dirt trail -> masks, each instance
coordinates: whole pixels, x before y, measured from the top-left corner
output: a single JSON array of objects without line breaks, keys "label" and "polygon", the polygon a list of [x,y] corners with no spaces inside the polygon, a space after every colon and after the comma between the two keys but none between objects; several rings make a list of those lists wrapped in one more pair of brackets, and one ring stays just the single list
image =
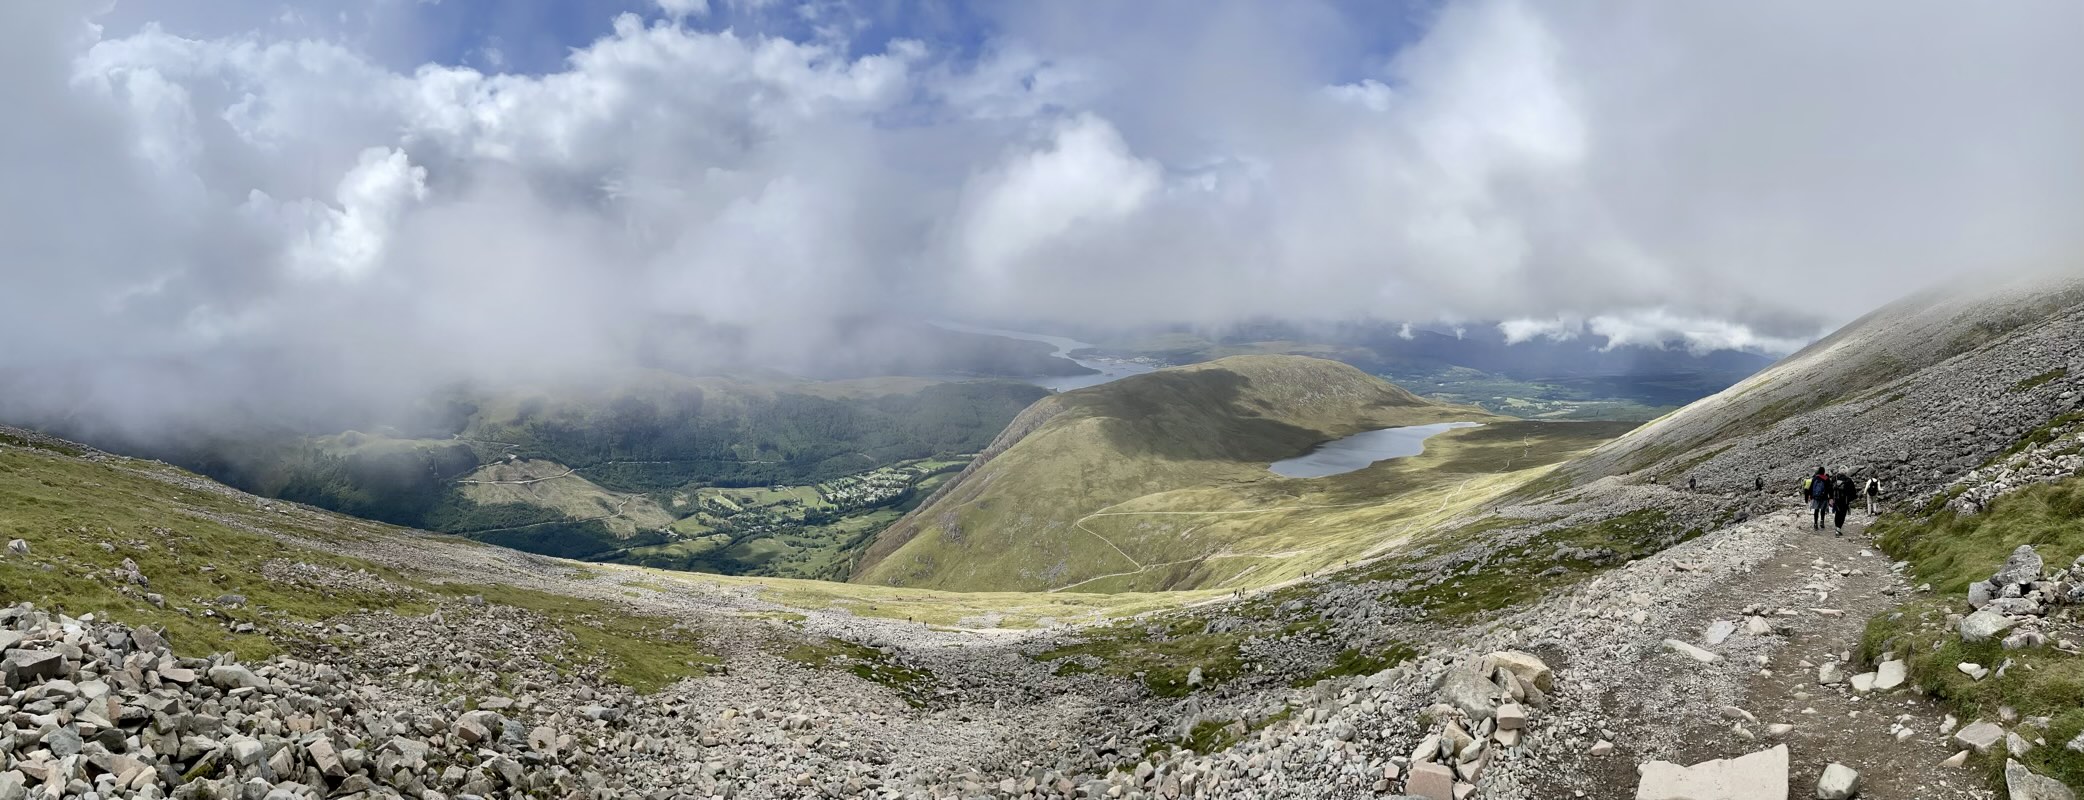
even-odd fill
[{"label": "dirt trail", "polygon": [[[1614,685],[1602,698],[1616,750],[1612,756],[1583,759],[1584,774],[1555,783],[1558,797],[1633,798],[1641,761],[1666,760],[1687,764],[1742,755],[1785,742],[1791,754],[1790,797],[1811,797],[1822,768],[1835,761],[1859,770],[1865,800],[1945,800],[1994,798],[1976,771],[1941,765],[1954,751],[1941,727],[1945,709],[1907,688],[1858,696],[1850,687],[1852,676],[1873,669],[1855,661],[1866,621],[1893,608],[1911,589],[1864,533],[1864,524],[1851,524],[1843,538],[1812,531],[1805,515],[1776,515],[1777,551],[1754,569],[1732,575],[1690,598],[1668,621],[1643,634],[1646,639],[1677,638],[1721,654],[1720,662],[1704,665],[1672,653],[1655,651],[1638,665],[1633,685]],[[1760,610],[1776,632],[1758,637],[1743,632],[1747,609]],[[1740,630],[1719,644],[1709,644],[1705,632],[1717,621],[1733,622]],[[1834,685],[1819,685],[1818,670],[1825,662],[1840,662],[1843,678]],[[1779,722],[1795,726],[1785,736],[1773,737],[1768,728]],[[1726,705],[1751,713],[1756,721],[1723,713]],[[1901,741],[1895,736],[1899,725],[1913,732]]]}]

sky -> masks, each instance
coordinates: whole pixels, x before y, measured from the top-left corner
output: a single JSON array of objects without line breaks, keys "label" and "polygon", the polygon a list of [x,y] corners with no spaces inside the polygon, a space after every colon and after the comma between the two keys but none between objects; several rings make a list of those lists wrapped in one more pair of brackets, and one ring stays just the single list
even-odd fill
[{"label": "sky", "polygon": [[1836,2],[1141,2],[959,3],[934,0],[316,0],[310,3],[103,0],[0,5],[0,175],[0,367],[200,363],[250,385],[300,381],[317,394],[596,369],[628,357],[648,318],[695,319],[742,356],[779,359],[824,346],[860,316],[1108,324],[1377,320],[1499,325],[1507,336],[1785,352],[1902,294],[1950,278],[2028,269],[2084,271],[2084,47],[2084,4],[2051,0],[1979,5],[1933,0]]}]

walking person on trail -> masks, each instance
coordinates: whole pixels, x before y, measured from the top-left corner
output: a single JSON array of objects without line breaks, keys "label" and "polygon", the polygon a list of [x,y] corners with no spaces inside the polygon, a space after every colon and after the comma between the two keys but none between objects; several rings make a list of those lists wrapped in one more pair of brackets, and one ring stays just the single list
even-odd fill
[{"label": "walking person on trail", "polygon": [[1842,476],[1834,481],[1831,502],[1834,519],[1835,536],[1843,536],[1845,519],[1858,492],[1851,476]]},{"label": "walking person on trail", "polygon": [[1688,481],[1688,487],[1689,491],[1697,490],[1697,479],[1689,476]]},{"label": "walking person on trail", "polygon": [[1864,487],[1864,492],[1867,502],[1868,513],[1873,516],[1878,514],[1877,505],[1879,496],[1881,492],[1881,484],[1877,476],[1870,476]]},{"label": "walking person on trail", "polygon": [[1813,512],[1813,529],[1822,531],[1831,495],[1831,478],[1822,466],[1819,466],[1814,475],[1804,481],[1803,490]]},{"label": "walking person on trail", "polygon": [[1755,476],[1755,491],[1762,493],[1765,489],[1765,482],[1762,476]]}]

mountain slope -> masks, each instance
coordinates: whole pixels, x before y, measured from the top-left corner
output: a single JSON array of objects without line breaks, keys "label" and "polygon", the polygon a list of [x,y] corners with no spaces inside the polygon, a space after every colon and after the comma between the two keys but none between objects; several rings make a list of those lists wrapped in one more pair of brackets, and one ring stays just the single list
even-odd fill
[{"label": "mountain slope", "polygon": [[1950,287],[1913,296],[1870,314],[1729,389],[1645,425],[1567,466],[1567,473],[1578,481],[1634,473],[1679,482],[1696,477],[1707,489],[1748,489],[1762,475],[1774,489],[1788,489],[1817,465],[1878,476],[1901,493],[1931,488],[1995,455],[2054,416],[2078,408],[2077,383],[2084,378],[2084,279],[2022,281],[1991,288]]},{"label": "mountain slope", "polygon": [[[854,571],[856,582],[971,590],[1064,588],[1093,578],[1171,560],[1187,562],[1266,531],[1219,534],[1209,518],[1197,520],[1200,530],[1157,530],[1158,521],[1143,520],[1122,533],[1143,541],[1130,543],[1081,523],[1090,514],[1122,512],[1133,500],[1138,513],[1188,516],[1186,512],[1249,513],[1296,501],[1302,482],[1276,478],[1266,468],[1269,462],[1302,454],[1320,442],[1374,428],[1491,417],[1477,410],[1432,403],[1338,362],[1295,356],[1244,356],[1162,371],[1046,398],[1027,410],[963,474],[880,536]],[[1181,588],[1214,583],[1226,570],[1190,571],[1151,588]]]}]

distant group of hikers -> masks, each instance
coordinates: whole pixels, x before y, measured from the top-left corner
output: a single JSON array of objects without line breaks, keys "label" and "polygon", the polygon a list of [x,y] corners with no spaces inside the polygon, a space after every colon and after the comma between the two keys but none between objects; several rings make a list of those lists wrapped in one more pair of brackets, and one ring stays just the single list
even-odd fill
[{"label": "distant group of hikers", "polygon": [[1825,521],[1829,518],[1837,536],[1842,536],[1846,517],[1857,498],[1864,495],[1869,515],[1876,514],[1882,487],[1878,478],[1870,475],[1863,483],[1851,475],[1831,475],[1824,466],[1818,466],[1813,474],[1801,481],[1801,493],[1809,502],[1813,516],[1813,530],[1823,530]]}]

